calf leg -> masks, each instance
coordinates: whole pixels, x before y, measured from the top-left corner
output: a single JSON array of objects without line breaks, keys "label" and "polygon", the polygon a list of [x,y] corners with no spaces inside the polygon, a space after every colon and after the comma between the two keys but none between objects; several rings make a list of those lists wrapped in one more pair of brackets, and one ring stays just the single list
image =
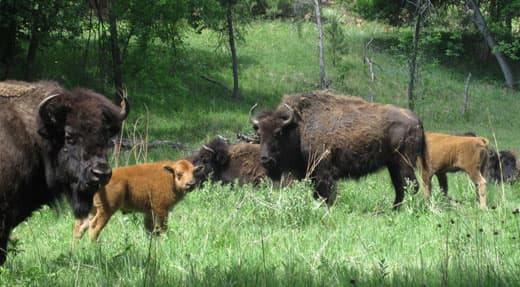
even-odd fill
[{"label": "calf leg", "polygon": [[91,240],[97,240],[98,237],[101,231],[105,226],[113,214],[111,213],[104,212],[104,210],[102,209],[98,209],[95,216],[94,217],[90,222],[89,236]]},{"label": "calf leg", "polygon": [[486,208],[487,204],[487,189],[486,184],[487,184],[486,180],[478,170],[476,170],[468,174],[475,185],[476,187],[476,194],[477,200],[479,203],[480,208]]},{"label": "calf leg", "polygon": [[77,219],[74,227],[73,236],[73,240],[72,247],[74,247],[76,243],[83,235],[88,228],[90,223],[91,218],[92,220],[92,215],[90,214],[86,217],[81,219]]},{"label": "calf leg", "polygon": [[441,191],[447,196],[448,194],[448,187],[447,174],[445,173],[437,173],[436,175],[438,180]]}]

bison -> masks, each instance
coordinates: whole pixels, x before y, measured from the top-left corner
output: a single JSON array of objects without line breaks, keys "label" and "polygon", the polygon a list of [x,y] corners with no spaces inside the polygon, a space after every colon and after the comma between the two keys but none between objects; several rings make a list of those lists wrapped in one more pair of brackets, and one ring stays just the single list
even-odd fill
[{"label": "bison", "polygon": [[252,115],[255,105],[250,111],[250,120],[260,139],[260,160],[272,176],[278,177],[283,172],[290,171],[296,178],[311,177],[315,190],[314,195],[325,199],[329,204],[334,201],[336,193],[336,181],[341,178],[359,178],[384,167],[388,169],[395,191],[394,209],[402,204],[407,181],[412,182],[414,190],[418,189],[414,172],[418,159],[426,164],[426,146],[422,123],[414,113],[409,110],[395,106],[370,103],[359,98],[346,95],[334,95],[328,92],[316,92],[284,96],[281,103],[276,110],[261,111],[255,119]]},{"label": "bison", "polygon": [[138,211],[145,214],[144,221],[146,230],[150,232],[158,231],[163,232],[167,230],[167,221],[169,210],[185,196],[195,186],[194,173],[200,170],[202,166],[195,166],[187,160],[181,160],[174,162],[160,162],[141,164],[113,169],[112,178],[108,184],[100,189],[94,196],[92,209],[89,216],[76,220],[73,236],[73,243],[80,239],[88,227],[89,229],[89,237],[93,240],[97,239],[101,231],[115,212],[119,210],[126,212]]},{"label": "bison", "polygon": [[481,208],[486,208],[486,180],[483,175],[487,164],[488,156],[488,148],[489,140],[483,137],[470,135],[454,135],[426,132],[426,137],[428,148],[428,155],[429,160],[427,168],[422,168],[423,180],[425,185],[424,192],[426,197],[429,198],[431,194],[431,178],[436,175],[442,192],[447,196],[448,190],[448,185],[446,173],[449,172],[463,171],[467,173],[477,189],[477,198]]},{"label": "bison", "polygon": [[505,150],[498,152],[492,149],[489,153],[489,157],[488,164],[486,170],[486,177],[494,182],[500,182],[511,183],[518,179],[520,175],[520,162],[517,157],[515,153],[511,151]]},{"label": "bison", "polygon": [[214,181],[220,181],[225,184],[232,183],[237,180],[239,185],[248,184],[257,184],[263,179],[269,178],[268,170],[266,170],[260,162],[260,145],[246,142],[240,142],[230,146],[224,138],[217,137],[201,147],[202,148],[188,159],[196,165],[200,165],[204,166],[203,172],[196,174],[197,181],[200,183],[210,179]]},{"label": "bison", "polygon": [[107,159],[107,147],[110,143],[110,139],[120,131],[121,124],[128,114],[128,106],[125,99],[120,108],[101,95],[87,89],[77,88],[69,91],[50,81],[31,83],[15,81],[0,82],[0,185],[0,265],[6,260],[7,244],[11,230],[30,215],[35,210],[44,204],[51,203],[62,193],[69,197],[75,217],[84,217],[91,209],[93,195],[98,188],[108,182],[112,172]]}]

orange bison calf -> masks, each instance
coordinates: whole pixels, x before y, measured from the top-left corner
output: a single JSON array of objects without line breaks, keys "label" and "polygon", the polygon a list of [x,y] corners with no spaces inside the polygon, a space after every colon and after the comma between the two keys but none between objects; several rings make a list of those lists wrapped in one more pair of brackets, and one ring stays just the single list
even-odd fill
[{"label": "orange bison calf", "polygon": [[154,232],[158,227],[158,231],[165,231],[167,227],[167,218],[170,209],[184,197],[186,193],[194,187],[195,183],[193,174],[203,167],[199,166],[195,167],[190,161],[183,160],[177,161],[148,163],[118,168],[113,170],[112,177],[108,184],[94,195],[93,202],[93,207],[88,217],[76,221],[73,237],[75,242],[81,238],[88,227],[91,240],[96,239],[112,215],[118,210],[125,212],[143,212],[145,228],[150,232]]},{"label": "orange bison calf", "polygon": [[478,136],[474,137],[450,135],[437,133],[425,132],[427,144],[429,161],[427,170],[421,167],[425,186],[424,191],[426,197],[429,198],[431,194],[431,177],[436,174],[441,189],[446,196],[448,191],[447,172],[465,171],[476,186],[477,199],[481,208],[486,208],[486,181],[483,174],[488,158],[488,139]]}]

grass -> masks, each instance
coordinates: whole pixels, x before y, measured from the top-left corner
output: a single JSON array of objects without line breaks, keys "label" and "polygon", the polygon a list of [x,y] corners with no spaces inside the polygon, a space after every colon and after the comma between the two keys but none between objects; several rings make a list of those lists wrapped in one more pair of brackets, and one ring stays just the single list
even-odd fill
[{"label": "grass", "polygon": [[[154,239],[144,233],[142,216],[116,214],[101,234],[98,245],[85,239],[72,251],[71,244],[74,219],[66,203],[56,213],[45,206],[13,231],[11,249],[6,263],[0,270],[0,286],[350,286],[518,286],[520,258],[520,215],[513,213],[520,205],[520,184],[503,187],[489,183],[488,210],[476,208],[475,193],[466,174],[449,175],[450,195],[458,201],[447,201],[435,186],[431,205],[425,203],[421,194],[407,195],[405,205],[397,212],[391,210],[394,194],[387,172],[382,171],[361,179],[340,182],[338,203],[328,208],[312,199],[310,183],[300,182],[284,190],[273,188],[267,183],[258,187],[223,186],[209,183],[192,193],[171,212],[167,234]],[[286,22],[254,22],[248,29],[246,41],[238,45],[243,102],[233,102],[224,90],[200,78],[204,74],[232,86],[228,51],[214,46],[217,37],[209,32],[185,35],[186,47],[179,59],[175,59],[159,46],[145,68],[134,75],[126,75],[132,111],[126,131],[128,136],[145,137],[148,110],[148,131],[150,139],[167,139],[183,143],[184,149],[161,148],[150,150],[146,159],[150,161],[184,156],[219,133],[233,139],[234,132],[250,132],[247,114],[249,107],[257,101],[262,107],[275,107],[282,94],[317,89],[318,75],[314,25],[307,23],[299,26]],[[463,67],[446,67],[423,56],[419,75],[417,112],[428,130],[447,132],[473,131],[496,140],[500,149],[514,149],[520,145],[520,139],[514,123],[520,122],[520,94],[502,88],[501,80],[475,77],[472,82],[469,111],[464,117],[460,115],[466,72]],[[361,28],[345,24],[345,31],[349,41],[336,68],[328,63],[328,76],[337,91],[368,97],[368,72],[362,61],[362,43],[371,37],[391,37],[381,25],[368,23]],[[382,46],[369,54],[378,65],[374,90],[377,102],[407,106],[407,64],[403,58]],[[134,152],[122,152],[119,164],[144,161]]]}]

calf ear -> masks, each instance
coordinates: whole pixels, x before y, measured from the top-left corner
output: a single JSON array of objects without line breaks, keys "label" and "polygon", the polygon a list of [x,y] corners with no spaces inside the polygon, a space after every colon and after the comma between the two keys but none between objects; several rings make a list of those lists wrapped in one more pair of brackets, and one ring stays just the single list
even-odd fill
[{"label": "calf ear", "polygon": [[170,173],[174,175],[176,174],[175,169],[172,167],[167,165],[163,165],[164,170],[165,170]]},{"label": "calf ear", "polygon": [[39,117],[38,126],[38,133],[43,137],[47,139],[56,139],[64,134],[64,129],[66,116],[70,109],[70,108],[59,102],[59,98],[62,96],[60,94],[56,94],[48,97],[43,100],[40,103],[38,107],[38,113]]},{"label": "calf ear", "polygon": [[229,156],[227,148],[226,150],[217,150],[215,154],[214,155],[215,161],[218,166],[226,166],[229,161]]},{"label": "calf ear", "polygon": [[202,172],[204,170],[204,166],[202,165],[197,165],[199,166],[195,166],[193,172],[194,173],[198,172]]}]

